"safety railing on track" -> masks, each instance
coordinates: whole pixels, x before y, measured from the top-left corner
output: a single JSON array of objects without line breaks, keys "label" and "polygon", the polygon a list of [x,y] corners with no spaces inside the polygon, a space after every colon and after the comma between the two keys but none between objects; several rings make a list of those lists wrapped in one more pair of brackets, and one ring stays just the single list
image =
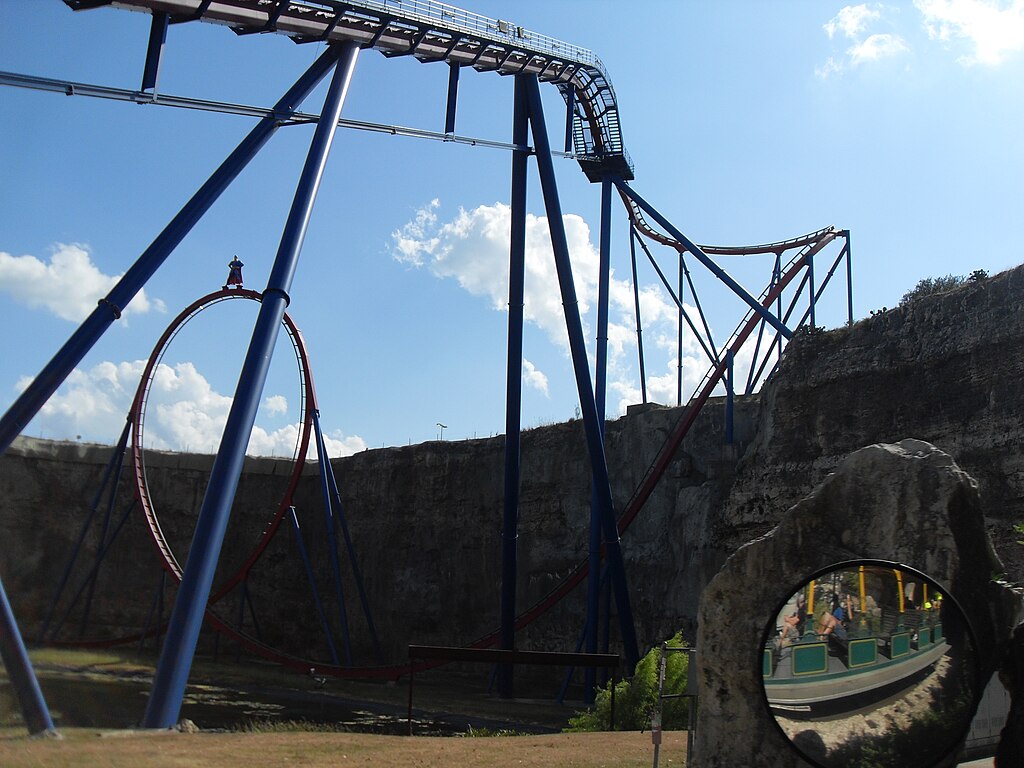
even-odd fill
[{"label": "safety railing on track", "polygon": [[432,22],[446,31],[461,32],[469,35],[508,41],[517,47],[546,54],[600,69],[604,73],[604,67],[601,61],[592,51],[552,37],[529,30],[510,21],[491,18],[444,3],[433,0],[358,0],[358,2],[342,3],[325,2],[319,4],[334,7],[360,7],[382,13],[393,14],[422,22]]}]

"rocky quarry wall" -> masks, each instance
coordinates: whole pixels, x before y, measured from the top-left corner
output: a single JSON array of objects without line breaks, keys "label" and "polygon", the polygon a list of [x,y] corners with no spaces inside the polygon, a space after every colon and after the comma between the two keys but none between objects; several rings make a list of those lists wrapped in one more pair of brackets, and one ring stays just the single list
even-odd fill
[{"label": "rocky quarry wall", "polygon": [[[774,528],[786,510],[806,495],[850,453],[866,445],[916,438],[939,446],[978,482],[986,525],[1008,577],[1024,580],[1024,551],[1011,527],[1024,518],[1024,338],[1024,267],[943,294],[925,297],[834,331],[797,334],[762,393],[738,400],[735,444],[724,443],[724,403],[714,400],[704,409],[639,518],[622,538],[639,641],[647,648],[682,627],[687,638],[695,638],[699,595],[729,556],[744,544]],[[500,596],[503,444],[501,437],[367,451],[332,462],[386,661],[403,661],[407,643],[464,644],[497,628]],[[32,640],[41,628],[102,476],[110,449],[21,438],[0,461],[0,573],[25,636]],[[529,430],[523,434],[518,601],[522,611],[556,586],[586,557],[591,486],[581,421]],[[264,643],[322,659],[327,653],[293,531],[286,522],[251,573],[246,587]],[[101,565],[91,605],[89,636],[110,637],[134,632],[147,625],[161,581],[160,567],[142,515],[130,512]],[[239,568],[276,511],[291,469],[285,460],[249,459],[237,497],[217,578],[219,582]],[[148,453],[146,473],[165,535],[183,562],[211,457]],[[617,505],[629,499],[682,410],[655,406],[607,423],[607,458]],[[329,621],[340,622],[332,599],[320,487],[315,467],[307,467],[294,500]],[[573,650],[583,626],[585,587],[516,635],[521,649]],[[116,529],[132,493],[125,482],[106,534],[102,529],[104,502],[89,530],[71,581],[73,590],[92,565],[97,543]],[[346,563],[343,569],[356,664],[376,662]],[[253,631],[253,617],[237,588],[215,606],[220,617]],[[88,588],[68,617],[67,638],[83,613]],[[174,587],[163,586],[164,616]]]}]

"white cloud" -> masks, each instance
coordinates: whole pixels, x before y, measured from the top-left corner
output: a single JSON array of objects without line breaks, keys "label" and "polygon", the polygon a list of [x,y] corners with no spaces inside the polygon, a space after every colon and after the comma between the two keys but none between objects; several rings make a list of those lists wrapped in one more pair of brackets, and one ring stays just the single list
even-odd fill
[{"label": "white cloud", "polygon": [[[506,204],[481,205],[471,210],[460,209],[451,221],[443,222],[438,218],[439,203],[435,199],[392,235],[391,254],[402,263],[426,267],[438,278],[456,280],[468,293],[485,298],[493,309],[505,311],[508,299],[508,273],[510,226],[510,209]],[[527,215],[525,299],[524,317],[545,331],[551,342],[567,353],[568,345],[563,311],[546,217]],[[631,282],[618,279],[612,274],[609,282],[608,391],[619,393],[618,412],[623,413],[627,404],[640,401],[634,298]],[[651,347],[645,344],[646,366],[660,369],[666,354],[675,357],[677,308],[660,286],[644,285],[639,289],[644,339],[655,339]],[[587,311],[596,303],[599,257],[587,223],[577,214],[563,214],[580,314],[585,324]],[[708,367],[696,339],[688,329],[684,334],[684,366],[696,382]],[[547,394],[548,379],[529,362],[523,363],[526,383]],[[671,374],[671,400],[666,387],[651,386],[651,399],[675,403],[675,370]],[[695,317],[694,306],[686,309]],[[594,344],[588,331],[588,344]]]},{"label": "white cloud", "polygon": [[830,40],[838,35],[853,42],[846,49],[841,57],[829,56],[823,64],[815,68],[815,74],[819,79],[826,80],[835,75],[839,75],[849,69],[866,63],[894,57],[909,52],[910,47],[902,36],[894,32],[883,32],[867,34],[869,27],[883,21],[883,12],[889,11],[884,6],[860,4],[855,6],[847,6],[840,10],[838,14],[822,26]]},{"label": "white cloud", "polygon": [[823,65],[816,67],[815,74],[818,78],[824,80],[834,75],[840,74],[846,69],[842,61],[838,61],[833,57],[830,56]]},{"label": "white cloud", "polygon": [[898,35],[884,33],[886,34],[874,34],[848,49],[847,53],[850,63],[855,66],[868,62],[896,56],[910,50],[904,40]]},{"label": "white cloud", "polygon": [[[45,437],[57,439],[73,439],[80,435],[88,439],[115,441],[122,429],[141,374],[145,366],[145,360],[130,362],[102,362],[87,371],[74,369],[59,390],[43,406],[32,423],[37,431]],[[22,392],[31,382],[31,376],[20,379],[16,388]]]},{"label": "white cloud", "polygon": [[[95,308],[98,300],[106,296],[121,277],[104,275],[92,262],[88,248],[78,244],[56,244],[48,263],[30,255],[16,256],[0,251],[0,289],[17,301],[29,307],[44,309],[65,320],[78,322],[86,318]],[[141,289],[127,308],[121,308],[124,314],[166,310],[161,300],[151,301]]]},{"label": "white cloud", "polygon": [[[436,277],[456,279],[461,287],[471,294],[487,298],[494,309],[505,309],[508,299],[508,269],[510,226],[510,208],[507,204],[481,205],[470,211],[461,208],[452,220],[439,224],[435,212],[440,204],[436,200],[417,212],[412,220],[392,234],[392,253],[398,261],[416,266],[426,265]],[[526,228],[524,318],[546,331],[554,342],[562,343],[566,341],[565,323],[546,218],[528,214]],[[590,240],[590,229],[582,218],[573,214],[565,214],[564,221],[581,315],[588,311],[590,297],[596,294],[598,255]]]},{"label": "white cloud", "polygon": [[[103,362],[88,370],[75,369],[58,391],[43,407],[32,424],[33,432],[52,439],[72,439],[82,436],[85,440],[113,442],[122,428],[147,361]],[[233,398],[216,392],[190,361],[171,366],[160,364],[151,385],[145,417],[144,445],[149,449],[206,453],[216,453]],[[294,455],[299,429],[297,422],[274,428],[260,422],[265,417],[279,416],[287,410],[286,398],[278,395],[267,397],[251,436],[246,453],[252,455],[289,457]],[[366,449],[365,442],[359,436],[347,436],[337,430],[324,436],[328,452],[332,458],[348,455]],[[30,378],[24,378],[17,384],[20,391],[29,385]],[[309,456],[316,455],[311,441]]]},{"label": "white cloud", "polygon": [[523,377],[527,386],[537,390],[542,393],[545,397],[549,397],[548,382],[548,378],[543,372],[536,368],[532,362],[524,358],[523,363]]},{"label": "white cloud", "polygon": [[853,6],[847,6],[841,9],[836,15],[823,26],[830,40],[839,32],[848,38],[856,38],[865,28],[868,22],[879,19],[881,14],[878,10],[872,10],[865,4]]},{"label": "white cloud", "polygon": [[325,447],[330,458],[336,458],[351,455],[366,450],[367,446],[363,438],[356,436],[347,436],[339,430],[335,430],[329,434],[325,433],[324,436]]},{"label": "white cloud", "polygon": [[967,66],[978,64],[993,66],[998,65],[1010,54],[1024,49],[1024,0],[1014,0],[1008,3],[991,0],[915,0],[914,6],[923,14],[923,22],[930,39],[950,43],[956,40],[967,41],[973,48],[973,54],[959,57],[958,61]]},{"label": "white cloud", "polygon": [[287,413],[288,407],[287,398],[281,395],[274,395],[265,397],[263,407],[265,408],[268,415],[275,415]]}]

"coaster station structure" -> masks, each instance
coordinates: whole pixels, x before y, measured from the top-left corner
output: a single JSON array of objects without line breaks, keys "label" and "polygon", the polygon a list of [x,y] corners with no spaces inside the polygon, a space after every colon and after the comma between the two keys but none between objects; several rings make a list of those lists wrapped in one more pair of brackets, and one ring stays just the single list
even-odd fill
[{"label": "coaster station structure", "polygon": [[[259,312],[197,523],[166,633],[143,725],[165,729],[177,721],[244,457],[320,180],[338,125],[509,148],[512,158],[510,273],[500,628],[470,644],[515,649],[515,633],[587,579],[587,619],[579,646],[597,652],[601,581],[606,580],[614,596],[625,662],[631,670],[639,656],[620,537],[645,504],[704,403],[723,384],[729,403],[735,391],[734,356],[756,331],[756,348],[742,391],[752,392],[797,326],[814,322],[814,307],[831,276],[845,258],[851,323],[849,232],[830,227],[800,238],[747,248],[704,248],[691,241],[633,188],[634,168],[624,148],[614,90],[602,62],[591,52],[518,26],[428,0],[63,0],[74,11],[109,5],[153,15],[141,90],[133,91],[0,72],[0,84],[129,101],[245,114],[260,118],[257,124],[177,214],[0,419],[0,452],[5,450],[210,207],[281,126],[316,121],[316,127],[266,288],[261,292]],[[538,166],[593,478],[588,556],[561,585],[529,609],[517,614],[516,594],[527,170],[531,155]],[[639,243],[678,307],[681,336],[684,322],[700,339],[711,366],[639,486],[616,515],[603,443],[607,354],[612,199],[617,193],[628,211],[634,288],[637,268],[635,244]],[[157,94],[156,83],[169,25],[195,21],[221,23],[239,34],[278,33],[301,43],[324,42],[327,48],[271,109]],[[361,48],[449,65],[445,133],[342,120],[341,112]],[[553,83],[566,102],[564,149],[601,190],[599,295],[595,371],[591,378],[553,162],[540,91],[541,83]],[[460,72],[466,66],[515,78],[511,143],[465,138],[454,133]],[[54,729],[5,592],[0,583],[0,649],[32,733]],[[748,312],[726,343],[716,346],[699,305],[696,321],[683,302],[684,284],[697,300],[686,259],[696,260],[748,306]],[[713,255],[774,254],[776,261],[766,288],[754,297],[712,259]],[[647,243],[665,246],[678,262],[679,282],[674,292]],[[825,279],[814,282],[814,257],[833,241],[843,244]],[[319,116],[298,112],[304,98],[330,74],[328,90]],[[511,692],[511,668],[500,668],[501,692]],[[641,381],[644,377],[639,299],[636,295]]]}]

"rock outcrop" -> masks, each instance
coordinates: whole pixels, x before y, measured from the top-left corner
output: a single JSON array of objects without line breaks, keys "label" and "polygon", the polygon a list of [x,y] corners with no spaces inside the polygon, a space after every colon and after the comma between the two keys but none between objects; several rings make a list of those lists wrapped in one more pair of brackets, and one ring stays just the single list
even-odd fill
[{"label": "rock outcrop", "polygon": [[905,440],[896,445],[872,445],[850,455],[814,492],[790,509],[770,533],[740,548],[725,564],[703,593],[699,621],[699,710],[694,767],[743,766],[770,768],[806,765],[775,725],[764,698],[758,665],[765,628],[776,619],[773,613],[811,575],[838,562],[860,559],[880,559],[912,566],[944,585],[957,600],[975,629],[976,661],[982,666],[982,680],[990,678],[1007,645],[1021,608],[1021,594],[991,579],[1002,568],[987,536],[976,484],[949,456],[923,441]]}]

